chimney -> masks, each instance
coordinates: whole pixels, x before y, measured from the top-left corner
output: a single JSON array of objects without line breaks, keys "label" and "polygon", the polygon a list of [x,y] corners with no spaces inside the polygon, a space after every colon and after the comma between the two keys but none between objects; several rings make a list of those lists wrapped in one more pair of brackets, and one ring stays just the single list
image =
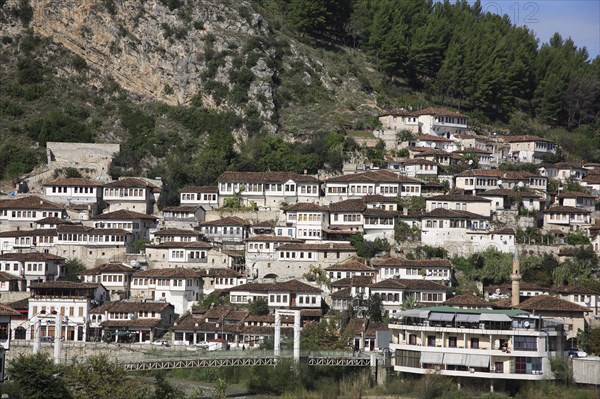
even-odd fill
[{"label": "chimney", "polygon": [[520,281],[522,277],[520,273],[520,263],[517,245],[515,243],[515,247],[513,255],[512,272],[511,276],[512,288],[512,293],[511,306],[514,308],[519,305],[520,301]]}]

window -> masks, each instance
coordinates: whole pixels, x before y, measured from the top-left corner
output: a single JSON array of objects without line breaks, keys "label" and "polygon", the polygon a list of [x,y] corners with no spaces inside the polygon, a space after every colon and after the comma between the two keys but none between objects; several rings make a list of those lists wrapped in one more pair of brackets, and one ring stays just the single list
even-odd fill
[{"label": "window", "polygon": [[448,340],[448,347],[455,348],[457,347],[457,337],[455,336],[450,336]]},{"label": "window", "polygon": [[532,336],[515,336],[514,339],[514,350],[525,350],[536,351],[537,349],[537,338]]},{"label": "window", "polygon": [[473,349],[479,349],[479,338],[472,338],[470,340],[472,350]]},{"label": "window", "polygon": [[427,336],[427,346],[436,346],[436,336],[432,335],[428,335],[430,336]]}]

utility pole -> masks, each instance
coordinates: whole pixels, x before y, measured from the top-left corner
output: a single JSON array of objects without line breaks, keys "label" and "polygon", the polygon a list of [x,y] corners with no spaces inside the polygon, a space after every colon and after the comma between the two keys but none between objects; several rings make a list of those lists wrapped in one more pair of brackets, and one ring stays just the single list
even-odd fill
[{"label": "utility pole", "polygon": [[38,318],[35,323],[34,326],[33,348],[33,353],[35,354],[39,353],[41,345],[41,321],[38,315]]},{"label": "utility pole", "polygon": [[59,312],[56,313],[55,330],[54,353],[54,364],[60,364],[61,350],[62,321],[62,317]]}]

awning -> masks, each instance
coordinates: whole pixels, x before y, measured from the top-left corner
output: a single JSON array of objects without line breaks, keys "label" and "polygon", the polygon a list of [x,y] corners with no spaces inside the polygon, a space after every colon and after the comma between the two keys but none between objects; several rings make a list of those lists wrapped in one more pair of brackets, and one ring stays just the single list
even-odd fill
[{"label": "awning", "polygon": [[474,355],[469,354],[467,357],[466,362],[466,366],[471,367],[485,368],[489,367],[490,363],[490,356],[484,355]]},{"label": "awning", "polygon": [[412,309],[406,310],[396,313],[395,317],[396,316],[399,317],[409,317],[422,318],[424,319],[428,317],[429,313],[429,311],[420,309],[416,308],[418,309]]},{"label": "awning", "polygon": [[453,313],[440,313],[432,312],[429,316],[428,320],[430,321],[434,321],[451,322],[453,321],[455,314]]},{"label": "awning", "polygon": [[480,316],[480,321],[482,322],[486,321],[503,322],[511,322],[512,320],[508,315],[499,313],[482,313]]},{"label": "awning", "polygon": [[480,315],[478,314],[457,314],[455,318],[455,322],[474,323],[478,323],[480,320]]},{"label": "awning", "polygon": [[421,363],[424,364],[443,364],[443,353],[433,352],[421,352]]},{"label": "awning", "polygon": [[466,359],[467,355],[465,354],[453,353],[447,353],[445,354],[444,355],[443,364],[450,365],[461,366],[465,366],[466,364]]}]

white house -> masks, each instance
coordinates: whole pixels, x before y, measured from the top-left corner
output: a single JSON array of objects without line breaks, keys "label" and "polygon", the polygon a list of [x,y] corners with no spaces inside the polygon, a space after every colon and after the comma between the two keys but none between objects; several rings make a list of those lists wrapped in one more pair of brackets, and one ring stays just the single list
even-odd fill
[{"label": "white house", "polygon": [[360,173],[331,177],[325,181],[325,200],[327,203],[343,201],[349,199],[359,199],[365,196],[377,194],[387,197],[408,196],[420,196],[422,181],[415,179],[403,176],[388,170],[377,170]]},{"label": "white house", "polygon": [[201,298],[203,284],[200,272],[183,268],[173,268],[171,269],[151,269],[134,273],[131,278],[132,279],[130,297],[137,300],[148,299],[159,301],[164,301],[173,305],[176,314],[181,315],[190,310],[193,304]]},{"label": "white house", "polygon": [[0,231],[6,231],[18,229],[34,229],[38,220],[49,217],[66,218],[66,211],[63,205],[56,204],[37,196],[28,196],[26,197],[19,197],[14,199],[0,200]]},{"label": "white house", "polygon": [[180,189],[180,205],[199,205],[204,207],[204,209],[211,209],[218,208],[219,204],[219,195],[217,186],[190,186]]},{"label": "white house", "polygon": [[26,279],[27,283],[36,282],[53,281],[60,277],[64,272],[63,268],[64,266],[65,258],[48,253],[28,252],[26,253],[7,253],[0,255],[0,270],[20,278]]},{"label": "white house", "polygon": [[323,269],[327,274],[330,281],[336,281],[342,279],[349,278],[355,276],[374,276],[377,272],[377,270],[354,258],[350,258],[343,262],[337,263],[327,267]]},{"label": "white house", "polygon": [[247,304],[254,301],[258,298],[265,298],[270,309],[278,309],[282,308],[287,309],[321,309],[322,303],[322,291],[318,288],[294,279],[289,281],[273,283],[247,283],[230,289],[230,302],[233,304]]},{"label": "white house", "polygon": [[131,276],[135,271],[131,266],[121,263],[106,263],[83,271],[78,275],[84,283],[101,283],[107,291],[108,298],[112,300],[127,299],[129,295]]},{"label": "white house", "polygon": [[394,318],[402,308],[408,299],[420,304],[440,304],[446,300],[446,286],[430,281],[410,279],[390,278],[391,279],[382,280],[372,284],[369,286],[370,296],[377,295],[381,298],[383,307],[390,317]]},{"label": "white house", "polygon": [[322,206],[315,203],[306,203],[301,202],[287,206],[283,209],[286,216],[286,226],[295,228],[295,238],[307,240],[321,240],[323,229],[328,228],[328,219],[329,211],[328,207]]},{"label": "white house", "polygon": [[586,233],[588,228],[592,225],[591,217],[590,216],[591,212],[585,209],[567,206],[552,206],[544,211],[543,226],[544,230],[559,230],[565,233],[577,231],[582,231]]},{"label": "white house", "polygon": [[453,277],[452,266],[449,260],[445,259],[429,259],[411,260],[399,258],[389,258],[373,260],[373,266],[378,272],[378,280],[380,281],[392,278],[403,279],[407,279],[426,280],[442,282],[446,285],[450,285]]},{"label": "white house", "polygon": [[106,289],[99,283],[82,283],[67,281],[49,281],[38,283],[30,283],[30,290],[32,296],[29,300],[29,324],[26,339],[33,339],[36,322],[40,321],[40,335],[56,337],[56,315],[63,316],[61,337],[66,341],[86,341],[88,331],[89,313],[92,308],[105,301],[107,297]]},{"label": "white house", "polygon": [[157,228],[158,217],[125,209],[121,209],[116,211],[101,214],[93,217],[91,222],[96,229],[121,229],[130,233],[132,241],[141,240],[146,240],[150,238],[149,230]]},{"label": "white house", "polygon": [[460,194],[447,194],[445,195],[434,196],[426,198],[426,211],[429,212],[437,208],[467,211],[482,216],[487,217],[491,217],[491,200],[477,196]]},{"label": "white house", "polygon": [[44,184],[43,187],[45,197],[54,202],[61,203],[101,204],[103,189],[102,191],[103,183],[95,180],[83,178],[68,178],[64,179],[56,180]]},{"label": "white house", "polygon": [[555,154],[557,149],[557,145],[555,142],[541,138],[537,136],[527,135],[522,135],[520,136],[508,136],[504,137],[504,141],[510,145],[510,149],[508,155],[509,159],[515,162],[532,163],[539,163],[543,161],[542,157],[545,155]]},{"label": "white house", "polygon": [[108,206],[109,212],[125,209],[140,213],[144,213],[149,214],[153,213],[155,203],[161,188],[141,178],[121,178],[123,179],[104,184],[103,191],[103,199]]}]

